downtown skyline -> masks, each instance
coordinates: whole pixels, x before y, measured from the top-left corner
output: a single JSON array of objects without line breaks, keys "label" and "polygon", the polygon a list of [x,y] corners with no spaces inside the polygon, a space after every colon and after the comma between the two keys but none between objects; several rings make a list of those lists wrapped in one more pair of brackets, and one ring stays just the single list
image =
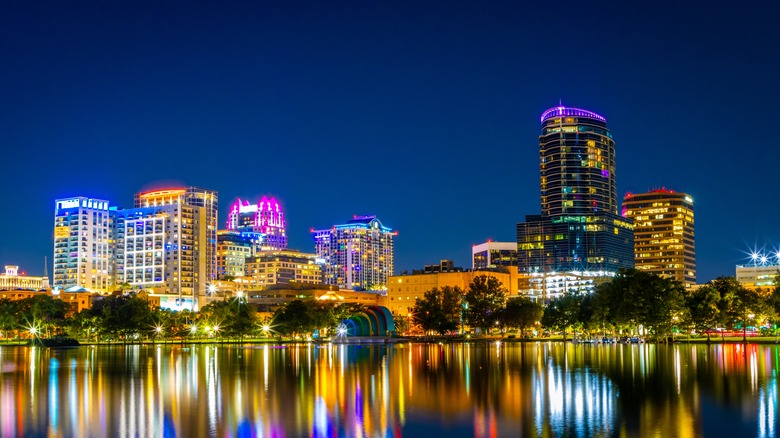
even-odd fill
[{"label": "downtown skyline", "polygon": [[[772,79],[779,74],[769,10],[749,13],[715,5],[699,11],[693,4],[658,9],[593,5],[556,18],[556,32],[534,18],[547,10],[542,5],[493,4],[491,8],[458,2],[445,9],[430,5],[353,4],[342,10],[312,3],[305,6],[236,4],[224,7],[171,5],[69,8],[57,4],[46,10],[28,5],[2,5],[2,30],[5,42],[0,51],[10,68],[0,73],[2,149],[7,164],[2,175],[7,210],[0,220],[0,264],[18,265],[31,276],[43,271],[43,256],[51,261],[53,200],[73,196],[92,196],[128,209],[134,192],[184,183],[218,190],[221,198],[218,225],[223,227],[231,201],[269,194],[280,200],[287,214],[290,247],[308,251],[314,246],[309,229],[330,225],[354,214],[375,214],[399,233],[396,242],[396,273],[447,258],[466,268],[472,246],[488,240],[515,241],[515,224],[539,207],[538,154],[539,114],[560,102],[604,114],[615,137],[617,197],[663,187],[691,194],[694,200],[698,283],[734,273],[734,265],[749,261],[749,249],[780,243],[780,231],[773,220],[780,212],[766,185],[780,151],[756,126],[773,126],[773,115],[762,107],[780,98]],[[588,36],[578,24],[608,22],[609,26],[587,25]],[[553,47],[565,48],[562,55],[551,55]]]}]

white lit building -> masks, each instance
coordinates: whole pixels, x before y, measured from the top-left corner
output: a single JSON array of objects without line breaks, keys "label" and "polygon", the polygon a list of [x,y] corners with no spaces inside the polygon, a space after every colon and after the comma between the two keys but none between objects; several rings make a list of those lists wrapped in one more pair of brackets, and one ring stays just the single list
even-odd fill
[{"label": "white lit building", "polygon": [[74,197],[55,200],[54,231],[54,270],[53,287],[59,289],[65,289],[75,286],[79,286],[95,292],[110,292],[113,287],[113,231],[114,223],[113,218],[114,210],[109,208],[109,201],[84,197]]},{"label": "white lit building", "polygon": [[208,247],[208,225],[207,210],[203,207],[190,205],[180,202],[118,211],[116,219],[116,271],[118,284],[126,284],[135,289],[143,289],[154,295],[161,295],[161,307],[177,310],[198,310],[198,297],[206,295],[208,261],[207,252],[203,249]]},{"label": "white lit building", "polygon": [[497,242],[489,241],[484,243],[472,246],[472,269],[479,269],[496,268],[500,266],[517,266],[518,254],[518,247],[517,242]]},{"label": "white lit building", "polygon": [[593,292],[598,285],[611,281],[615,274],[614,272],[606,271],[572,271],[570,272],[532,273],[525,277],[521,281],[520,294],[526,296],[533,301],[540,302],[547,302],[559,298],[566,293],[579,294],[589,294]]},{"label": "white lit building", "polygon": [[0,290],[24,290],[39,291],[49,289],[49,278],[46,276],[40,277],[28,276],[23,273],[20,274],[18,270],[18,266],[5,266],[5,273],[0,275]]},{"label": "white lit building", "polygon": [[134,201],[134,208],[151,207],[178,204],[182,204],[202,208],[205,213],[205,240],[198,250],[205,252],[205,261],[206,265],[205,278],[212,280],[217,278],[217,230],[218,208],[218,191],[194,187],[185,187],[136,193]]},{"label": "white lit building", "polygon": [[312,230],[317,257],[324,262],[324,279],[326,284],[335,285],[342,289],[380,291],[387,291],[389,277],[394,274],[394,252],[393,239],[398,233],[383,225],[375,216],[355,216],[353,220],[341,225],[337,225],[325,230]]},{"label": "white lit building", "polygon": [[736,280],[742,285],[753,288],[770,288],[775,286],[775,279],[780,273],[780,251],[772,255],[767,254],[759,251],[755,251],[750,254],[751,261],[747,265],[736,265]]}]

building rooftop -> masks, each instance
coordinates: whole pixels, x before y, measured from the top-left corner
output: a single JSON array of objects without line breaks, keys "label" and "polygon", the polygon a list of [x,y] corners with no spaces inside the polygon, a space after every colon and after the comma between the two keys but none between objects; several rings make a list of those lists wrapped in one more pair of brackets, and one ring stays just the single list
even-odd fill
[{"label": "building rooftop", "polygon": [[602,116],[593,112],[587,110],[576,108],[561,106],[557,106],[544,111],[541,116],[541,123],[550,118],[564,116],[586,117],[598,120],[606,123],[606,119]]}]

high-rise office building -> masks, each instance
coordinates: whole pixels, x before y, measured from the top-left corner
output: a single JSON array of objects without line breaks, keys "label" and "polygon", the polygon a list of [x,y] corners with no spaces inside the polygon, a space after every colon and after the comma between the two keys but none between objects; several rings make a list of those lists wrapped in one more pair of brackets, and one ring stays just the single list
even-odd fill
[{"label": "high-rise office building", "polygon": [[634,220],[634,246],[635,268],[678,280],[688,286],[696,285],[696,274],[693,200],[688,194],[665,189],[658,189],[646,193],[626,194],[623,200],[622,210],[625,217]]},{"label": "high-rise office building", "polygon": [[325,269],[325,283],[337,286],[344,289],[386,291],[388,278],[393,275],[394,263],[394,254],[393,239],[398,233],[383,225],[375,216],[355,216],[354,219],[326,230],[312,230],[317,257],[323,260]]},{"label": "high-rise office building", "polygon": [[248,201],[237,200],[231,207],[228,214],[227,229],[245,232],[253,232],[262,234],[261,250],[278,250],[287,248],[286,223],[283,211],[278,201],[273,197],[263,196],[257,204],[252,204]]},{"label": "high-rise office building", "polygon": [[117,211],[116,220],[116,270],[118,283],[125,284],[137,289],[144,289],[163,296],[161,300],[161,308],[197,310],[199,296],[205,296],[209,263],[205,249],[207,245],[208,220],[206,208],[181,202],[159,202],[151,206]]},{"label": "high-rise office building", "polygon": [[109,201],[84,197],[74,197],[55,200],[54,231],[54,267],[53,288],[65,289],[77,286],[96,292],[110,292],[114,286],[113,257],[113,248],[114,210],[109,207]]},{"label": "high-rise office building", "polygon": [[520,271],[525,273],[602,272],[609,276],[621,268],[633,267],[633,226],[631,220],[618,216],[616,187],[615,144],[604,117],[588,110],[559,106],[545,111],[541,117],[541,134],[539,139],[540,167],[541,215],[526,215],[526,221],[517,224],[518,264]]},{"label": "high-rise office building", "polygon": [[143,208],[176,204],[182,204],[204,208],[205,213],[205,244],[199,250],[205,250],[206,264],[205,278],[209,280],[217,279],[217,234],[218,212],[218,191],[194,187],[187,187],[152,191],[135,194],[134,208]]}]

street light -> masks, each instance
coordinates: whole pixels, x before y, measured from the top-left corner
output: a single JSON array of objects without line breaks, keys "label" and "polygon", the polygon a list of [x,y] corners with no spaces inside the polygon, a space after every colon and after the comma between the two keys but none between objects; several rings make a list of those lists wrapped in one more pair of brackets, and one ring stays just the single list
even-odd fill
[{"label": "street light", "polygon": [[[746,343],[746,333],[747,321],[745,320],[743,320],[743,343]],[[752,320],[755,316],[752,312],[751,314],[748,314],[747,317],[748,319]]]},{"label": "street light", "polygon": [[156,338],[162,333],[163,328],[160,326],[156,326],[155,329],[155,338],[153,342],[153,344],[155,340],[156,342]]},{"label": "street light", "polygon": [[674,324],[673,331],[673,342],[676,342],[677,327],[677,323],[679,319],[679,317],[677,316],[673,316],[672,319]]}]

